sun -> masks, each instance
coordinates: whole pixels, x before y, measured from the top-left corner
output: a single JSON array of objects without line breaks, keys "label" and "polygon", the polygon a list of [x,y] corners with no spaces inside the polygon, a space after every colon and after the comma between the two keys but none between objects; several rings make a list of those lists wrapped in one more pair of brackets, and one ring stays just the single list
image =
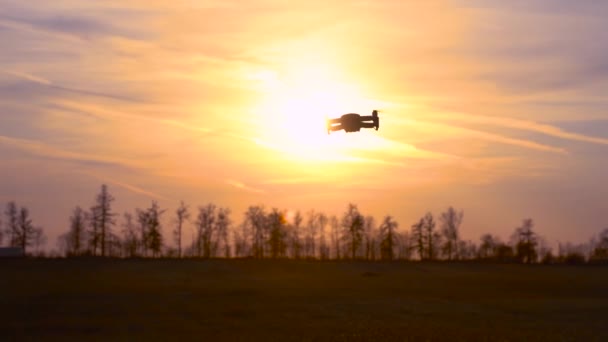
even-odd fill
[{"label": "sun", "polygon": [[282,153],[285,158],[303,161],[337,161],[348,159],[348,147],[342,133],[338,132],[328,135],[326,129],[326,119],[339,116],[345,113],[366,107],[357,87],[340,81],[329,67],[320,65],[300,66],[282,74],[271,70],[261,70],[252,75],[263,95],[255,111],[259,142]]}]

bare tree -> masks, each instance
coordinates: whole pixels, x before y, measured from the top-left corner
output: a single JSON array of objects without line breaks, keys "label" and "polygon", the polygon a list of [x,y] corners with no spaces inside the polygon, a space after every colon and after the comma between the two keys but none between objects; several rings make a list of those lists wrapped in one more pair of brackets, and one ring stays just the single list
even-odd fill
[{"label": "bare tree", "polygon": [[380,227],[380,241],[381,259],[384,260],[389,260],[389,261],[394,259],[394,253],[397,240],[397,235],[396,230],[398,227],[398,223],[390,216],[386,216],[383,221]]},{"label": "bare tree", "polygon": [[348,251],[351,256],[351,259],[355,259],[357,257],[357,253],[359,249],[362,244],[363,239],[364,223],[364,217],[360,213],[356,205],[351,203],[348,206],[347,210],[344,214],[341,223],[341,225],[344,231],[344,237],[348,244]]},{"label": "bare tree", "polygon": [[597,241],[593,244],[591,253],[590,260],[594,262],[604,262],[608,261],[608,227],[607,229],[602,230],[598,236]]},{"label": "bare tree", "polygon": [[270,255],[270,257],[274,259],[278,258],[282,258],[286,256],[287,246],[287,233],[285,228],[287,221],[285,217],[284,213],[275,208],[273,208],[271,212],[268,216],[269,232],[269,239],[268,243]]},{"label": "bare tree", "polygon": [[125,255],[132,258],[137,256],[140,249],[140,242],[138,236],[139,235],[135,224],[133,221],[133,216],[131,213],[125,212],[123,216],[124,220],[122,234],[123,232],[123,247]]},{"label": "bare tree", "polygon": [[311,258],[316,258],[316,242],[319,223],[319,219],[318,218],[320,214],[315,211],[316,210],[312,210],[307,213],[306,234],[304,241],[304,253],[306,257]]},{"label": "bare tree", "polygon": [[177,246],[177,250],[178,258],[182,258],[182,231],[184,223],[189,220],[190,216],[189,210],[187,205],[181,200],[180,205],[176,211],[176,227],[174,231],[174,238]]},{"label": "bare tree", "polygon": [[41,227],[38,227],[34,228],[32,240],[34,248],[34,255],[43,257],[44,255],[44,251],[43,253],[42,248],[45,244],[46,246],[47,240],[48,240],[43,228]]},{"label": "bare tree", "polygon": [[12,247],[21,247],[25,255],[27,247],[31,246],[34,242],[36,234],[36,228],[33,226],[31,218],[30,218],[28,209],[26,207],[22,207],[19,212],[17,219],[17,226],[18,228],[14,235],[12,239]]},{"label": "bare tree", "polygon": [[147,225],[147,229],[146,234],[148,245],[153,257],[157,257],[160,256],[163,244],[162,233],[162,229],[160,221],[160,218],[165,211],[160,209],[157,202],[153,200],[151,207],[146,210]]},{"label": "bare tree", "polygon": [[426,252],[425,233],[424,229],[425,223],[424,218],[421,218],[420,220],[411,226],[412,230],[412,238],[414,241],[415,246],[418,253],[419,260],[424,260],[426,257]]},{"label": "bare tree", "polygon": [[103,184],[101,187],[100,193],[97,195],[96,204],[93,211],[93,218],[97,223],[101,253],[101,256],[106,256],[108,252],[107,240],[109,240],[111,235],[111,228],[115,223],[114,217],[115,215],[111,210],[111,203],[116,199],[109,193],[107,185]]},{"label": "bare tree", "polygon": [[496,257],[497,249],[500,244],[499,238],[495,237],[490,234],[485,234],[480,237],[481,243],[478,250],[478,257],[481,259],[490,259]]},{"label": "bare tree", "polygon": [[364,218],[364,227],[363,231],[365,243],[365,260],[371,260],[375,259],[376,239],[375,241],[376,235],[375,220],[373,216],[369,215]]},{"label": "bare tree", "polygon": [[414,250],[412,236],[407,232],[402,232],[397,235],[398,239],[398,253],[397,258],[400,259],[409,260],[412,258],[412,254]]},{"label": "bare tree", "polygon": [[254,235],[252,234],[250,227],[245,221],[238,227],[241,229],[233,231],[234,241],[234,252],[236,257],[243,257],[252,256],[252,249],[251,245],[249,241],[249,237]]},{"label": "bare tree", "polygon": [[[589,246],[584,243],[579,244],[575,244],[569,242],[565,243],[558,243],[558,258],[560,262],[570,264],[583,264],[586,260],[587,251],[589,250]],[[518,253],[518,260],[521,262],[525,262]]]},{"label": "bare tree", "polygon": [[340,237],[341,239],[339,228],[340,230],[340,224],[338,218],[334,215],[332,215],[329,219],[331,230],[331,238],[332,244],[334,251],[334,256],[337,261],[341,258],[341,248]]},{"label": "bare tree", "polygon": [[317,219],[318,219],[319,233],[320,237],[319,238],[319,256],[321,260],[329,259],[330,255],[330,248],[327,242],[326,233],[326,227],[329,221],[328,217],[323,213],[319,213]]},{"label": "bare tree", "polygon": [[437,252],[437,246],[440,241],[440,237],[439,233],[435,231],[436,223],[433,217],[432,213],[428,212],[425,216],[423,220],[424,224],[424,231],[426,235],[427,251],[427,258],[434,261],[437,255],[436,250]]},{"label": "bare tree", "polygon": [[86,232],[86,228],[87,224],[85,211],[81,207],[77,206],[74,209],[69,219],[70,227],[68,232],[60,237],[65,241],[66,256],[79,256],[84,254],[86,250],[85,246]]},{"label": "bare tree", "polygon": [[18,246],[17,240],[19,229],[19,217],[17,204],[13,200],[7,204],[5,211],[6,221],[6,227],[5,231],[8,236],[8,242],[9,246],[13,246],[14,247]]},{"label": "bare tree", "polygon": [[216,226],[217,236],[218,240],[222,247],[223,253],[222,253],[225,258],[231,258],[231,249],[228,237],[229,235],[229,230],[231,223],[230,214],[231,212],[229,208],[219,208],[217,215]]},{"label": "bare tree", "polygon": [[88,248],[92,255],[98,255],[98,250],[100,246],[101,237],[99,226],[99,220],[97,219],[98,215],[98,208],[94,206],[89,209],[91,210],[85,213],[85,220],[89,225],[89,231],[87,232],[88,242],[87,240]]},{"label": "bare tree", "polygon": [[251,247],[254,258],[264,258],[265,254],[265,245],[267,240],[267,234],[266,215],[264,207],[260,205],[256,206],[250,206],[245,214],[245,220],[243,223],[243,231],[249,232],[252,237]]},{"label": "bare tree", "polygon": [[107,185],[103,184],[99,193],[96,198],[96,202],[87,215],[87,220],[90,224],[89,239],[89,245],[93,255],[97,255],[99,249],[100,256],[107,256],[110,245],[109,242],[112,238],[111,226],[115,225],[114,214],[111,210],[111,204],[114,200],[114,197],[109,193]]},{"label": "bare tree", "polygon": [[516,228],[513,237],[516,243],[516,255],[519,261],[525,263],[532,263],[536,261],[537,257],[537,251],[536,249],[538,241],[536,233],[533,231],[534,223],[532,219],[528,218],[529,219],[524,219],[521,226]]},{"label": "bare tree", "polygon": [[150,248],[150,241],[148,232],[148,228],[149,214],[148,210],[144,210],[137,208],[136,211],[138,227],[139,239],[139,244],[140,252],[141,256],[146,257]]},{"label": "bare tree", "polygon": [[459,228],[463,219],[463,211],[457,212],[451,205],[447,210],[440,215],[440,222],[441,232],[443,239],[442,251],[449,261],[458,256]]},{"label": "bare tree", "polygon": [[196,238],[198,256],[200,257],[209,258],[213,256],[213,245],[215,229],[216,211],[217,207],[213,204],[210,203],[205,206],[199,207],[199,211],[196,222],[197,234],[197,240]]},{"label": "bare tree", "polygon": [[301,257],[302,247],[300,235],[301,235],[301,226],[303,219],[301,212],[299,210],[294,214],[293,222],[291,226],[290,242],[291,253],[293,258],[298,259]]},{"label": "bare tree", "polygon": [[468,260],[474,259],[477,255],[478,254],[477,249],[477,245],[473,242],[469,240],[465,241],[461,240],[458,240],[458,257],[459,259]]}]

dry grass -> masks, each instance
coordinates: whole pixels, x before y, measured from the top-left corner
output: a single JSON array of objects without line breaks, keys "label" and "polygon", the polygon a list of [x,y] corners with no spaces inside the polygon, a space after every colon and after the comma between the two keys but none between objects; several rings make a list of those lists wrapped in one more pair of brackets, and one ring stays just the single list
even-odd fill
[{"label": "dry grass", "polygon": [[522,265],[319,262],[234,260],[1,260],[0,265],[0,333],[10,340],[160,340],[301,341],[325,340],[340,341],[374,340],[425,341],[443,340],[458,341],[608,341],[608,267],[528,266]]}]

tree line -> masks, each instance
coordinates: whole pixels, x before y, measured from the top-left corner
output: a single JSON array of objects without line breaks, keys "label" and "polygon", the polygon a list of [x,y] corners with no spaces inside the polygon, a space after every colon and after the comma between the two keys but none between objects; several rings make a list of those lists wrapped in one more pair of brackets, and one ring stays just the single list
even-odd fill
[{"label": "tree line", "polygon": [[[249,206],[239,224],[234,223],[231,210],[211,203],[192,209],[182,201],[174,213],[168,213],[154,200],[149,207],[118,215],[112,208],[114,198],[103,184],[90,209],[75,207],[70,215],[68,230],[57,239],[58,254],[67,257],[97,256],[104,257],[244,258],[271,259],[285,258],[327,260],[417,260],[428,261],[479,260],[526,263],[563,263],[608,262],[608,228],[604,230],[586,244],[577,245],[560,243],[556,252],[549,247],[545,239],[537,233],[532,218],[524,219],[514,230],[509,240],[505,241],[491,234],[482,235],[478,243],[460,238],[460,228],[464,219],[464,212],[450,207],[436,216],[429,212],[406,229],[401,229],[393,217],[388,215],[378,222],[373,216],[361,213],[357,205],[350,203],[340,217],[313,210],[303,213],[299,211],[289,212],[275,208],[268,209],[261,205]],[[33,225],[28,209],[9,201],[4,212],[4,220],[0,222],[0,246],[5,239],[8,246],[20,248],[29,255],[44,256],[41,248],[47,240],[42,228]],[[163,233],[161,218],[165,215],[171,215],[171,234],[167,238]],[[191,231],[191,237],[186,236],[185,231]]]}]

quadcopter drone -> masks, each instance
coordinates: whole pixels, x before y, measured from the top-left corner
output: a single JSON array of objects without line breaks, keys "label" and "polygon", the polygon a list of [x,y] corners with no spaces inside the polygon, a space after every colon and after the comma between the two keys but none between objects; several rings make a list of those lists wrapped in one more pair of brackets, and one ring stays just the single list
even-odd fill
[{"label": "quadcopter drone", "polygon": [[372,115],[364,116],[359,114],[353,113],[344,114],[339,118],[331,119],[327,120],[327,131],[329,135],[331,132],[338,131],[344,129],[345,132],[359,132],[361,128],[375,128],[375,130],[379,130],[379,118],[377,110],[373,110]]}]

